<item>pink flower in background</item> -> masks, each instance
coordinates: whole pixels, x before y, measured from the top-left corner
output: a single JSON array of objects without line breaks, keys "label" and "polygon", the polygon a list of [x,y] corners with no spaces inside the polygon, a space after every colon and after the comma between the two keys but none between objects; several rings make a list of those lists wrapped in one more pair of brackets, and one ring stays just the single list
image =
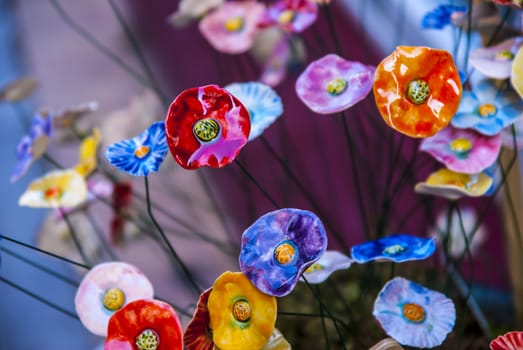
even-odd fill
[{"label": "pink flower in background", "polygon": [[263,27],[276,25],[287,31],[295,33],[301,33],[316,21],[318,14],[318,5],[313,2],[305,0],[283,0],[277,2],[266,10],[265,15],[260,25]]}]

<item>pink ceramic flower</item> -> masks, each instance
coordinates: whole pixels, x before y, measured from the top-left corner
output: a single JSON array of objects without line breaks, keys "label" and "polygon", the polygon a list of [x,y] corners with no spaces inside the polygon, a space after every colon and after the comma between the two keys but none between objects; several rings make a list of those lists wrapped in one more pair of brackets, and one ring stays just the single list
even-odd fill
[{"label": "pink ceramic flower", "polygon": [[268,8],[262,21],[261,26],[263,27],[277,25],[287,31],[295,33],[300,33],[302,32],[315,22],[318,14],[318,5],[312,1],[304,0],[280,0]]},{"label": "pink ceramic flower", "polygon": [[490,78],[501,79],[506,79],[510,77],[514,57],[519,48],[523,46],[523,37],[515,37],[504,41],[497,45],[484,48],[478,48],[469,55],[469,61],[473,67],[486,76]]},{"label": "pink ceramic flower", "polygon": [[516,350],[523,349],[523,331],[512,331],[500,336],[490,342],[490,350]]},{"label": "pink ceramic flower", "polygon": [[458,129],[451,127],[447,127],[432,137],[426,138],[421,142],[420,150],[430,153],[433,157],[444,164],[449,169],[455,172],[470,174],[475,174],[484,170],[495,162],[501,149],[501,135],[487,136],[480,134],[472,129]]},{"label": "pink ceramic flower", "polygon": [[215,49],[221,52],[231,54],[238,54],[243,53],[250,49],[256,36],[258,29],[258,24],[265,10],[265,6],[261,3],[253,1],[246,1],[242,2],[226,2],[212,12],[206,15],[199,23],[199,29],[202,34]]},{"label": "pink ceramic flower", "polygon": [[298,78],[296,82],[296,91],[300,99],[312,110],[317,113],[324,114],[328,114],[342,111],[352,106],[366,97],[372,88],[375,68],[371,66],[367,66],[357,62],[348,61],[335,54],[329,54],[319,59],[312,62]]}]

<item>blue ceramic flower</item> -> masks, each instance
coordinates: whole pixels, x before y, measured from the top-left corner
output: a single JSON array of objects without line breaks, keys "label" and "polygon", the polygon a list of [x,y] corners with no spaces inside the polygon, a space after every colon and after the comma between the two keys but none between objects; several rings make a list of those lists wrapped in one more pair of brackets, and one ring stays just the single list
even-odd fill
[{"label": "blue ceramic flower", "polygon": [[316,215],[308,211],[289,208],[285,208],[265,214],[244,231],[242,237],[242,245],[239,260],[241,270],[258,289],[264,293],[274,296],[284,296],[290,293],[305,270],[322,256],[327,246],[327,238],[324,226]]},{"label": "blue ceramic flower", "polygon": [[514,123],[523,113],[523,103],[517,94],[511,91],[501,91],[492,83],[488,80],[483,80],[475,86],[474,91],[464,91],[462,97],[458,110],[451,122],[454,127],[463,129],[468,128],[472,128],[482,134],[491,136],[500,133],[502,129]]},{"label": "blue ceramic flower", "polygon": [[351,252],[352,258],[359,263],[365,263],[379,259],[390,260],[396,262],[402,262],[414,260],[420,260],[428,258],[434,253],[436,246],[433,238],[422,238],[406,234],[396,234],[376,240],[363,243],[352,247]]},{"label": "blue ceramic flower", "polygon": [[452,23],[452,16],[463,15],[467,11],[467,7],[447,4],[445,5],[441,5],[426,14],[422,19],[421,24],[422,28],[427,29],[441,29],[448,25]]},{"label": "blue ceramic flower", "polygon": [[165,131],[164,122],[156,122],[138,136],[131,139],[117,142],[109,146],[106,151],[106,157],[111,164],[121,171],[136,176],[146,176],[152,171],[156,172],[159,168],[168,150]]},{"label": "blue ceramic flower", "polygon": [[273,89],[266,85],[258,82],[249,82],[245,83],[233,83],[225,86],[225,89],[235,96],[248,110],[250,115],[251,127],[249,137],[249,141],[251,141],[263,133],[263,131],[271,125],[283,112],[283,105],[281,99]]},{"label": "blue ceramic flower", "polygon": [[431,348],[441,344],[454,327],[456,316],[455,307],[451,299],[439,292],[428,289],[404,278],[397,277],[387,283],[379,293],[374,305],[373,315],[379,322],[387,334],[401,344],[422,348]]}]

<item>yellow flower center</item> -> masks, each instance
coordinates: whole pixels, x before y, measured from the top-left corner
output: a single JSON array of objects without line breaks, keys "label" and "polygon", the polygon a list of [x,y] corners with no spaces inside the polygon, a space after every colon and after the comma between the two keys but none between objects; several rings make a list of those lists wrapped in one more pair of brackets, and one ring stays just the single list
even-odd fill
[{"label": "yellow flower center", "polygon": [[324,268],[325,267],[318,263],[315,263],[313,264],[304,271],[307,273],[312,273],[318,271],[320,271],[324,269]]},{"label": "yellow flower center", "polygon": [[328,93],[335,96],[339,95],[345,91],[348,85],[348,83],[345,79],[341,78],[331,79],[327,84],[325,89]]},{"label": "yellow flower center", "polygon": [[425,309],[421,306],[417,304],[413,303],[407,303],[403,305],[402,309],[402,313],[404,317],[405,318],[409,321],[415,323],[421,323],[425,320],[426,316]]},{"label": "yellow flower center", "polygon": [[118,288],[111,288],[107,290],[106,290],[105,294],[104,294],[102,302],[105,308],[111,311],[115,311],[119,309],[124,305],[125,301],[125,296],[122,290]]},{"label": "yellow flower center", "polygon": [[291,263],[294,259],[296,254],[296,250],[295,246],[287,242],[284,242],[277,246],[274,252],[274,256],[277,262],[282,265],[287,265]]},{"label": "yellow flower center", "polygon": [[62,196],[63,192],[61,188],[57,186],[53,186],[55,187],[50,187],[45,190],[44,193],[44,198],[47,200],[51,200],[58,199]]},{"label": "yellow flower center", "polygon": [[292,22],[295,16],[295,12],[293,10],[287,9],[280,13],[280,14],[278,17],[278,23],[282,25],[288,24],[288,23]]},{"label": "yellow flower center", "polygon": [[490,103],[484,103],[486,104],[482,104],[478,109],[478,113],[481,117],[486,118],[487,118],[496,114],[497,110],[496,106]]},{"label": "yellow flower center", "polygon": [[418,105],[424,103],[430,95],[430,89],[428,83],[424,80],[419,79],[411,81],[408,85],[407,90],[407,96],[410,101],[414,104]]},{"label": "yellow flower center", "polygon": [[154,331],[150,329],[145,329],[136,337],[135,342],[136,348],[139,350],[157,350],[159,347],[160,340],[158,334]]},{"label": "yellow flower center", "polygon": [[142,145],[135,149],[134,154],[137,158],[144,158],[150,152],[150,148],[148,146]]},{"label": "yellow flower center", "polygon": [[249,304],[247,300],[242,299],[237,301],[233,304],[232,311],[233,316],[236,320],[241,322],[245,322],[249,320],[251,315],[251,309]]},{"label": "yellow flower center", "polygon": [[234,17],[225,21],[224,26],[227,31],[232,32],[237,32],[241,30],[243,28],[244,24],[244,19],[241,17]]},{"label": "yellow flower center", "polygon": [[513,59],[514,58],[514,54],[511,51],[507,50],[501,50],[494,55],[494,59],[497,61],[508,61]]},{"label": "yellow flower center", "polygon": [[397,244],[390,246],[386,247],[383,251],[384,254],[389,255],[394,255],[402,252],[405,251],[405,247],[399,244]]},{"label": "yellow flower center", "polygon": [[212,119],[201,119],[196,122],[193,127],[193,133],[200,141],[204,142],[208,142],[213,140],[219,135],[220,129],[220,124],[216,120]]},{"label": "yellow flower center", "polygon": [[457,138],[453,140],[449,143],[450,148],[454,153],[461,154],[468,152],[472,149],[473,145],[471,140],[467,138],[461,137],[463,138]]}]

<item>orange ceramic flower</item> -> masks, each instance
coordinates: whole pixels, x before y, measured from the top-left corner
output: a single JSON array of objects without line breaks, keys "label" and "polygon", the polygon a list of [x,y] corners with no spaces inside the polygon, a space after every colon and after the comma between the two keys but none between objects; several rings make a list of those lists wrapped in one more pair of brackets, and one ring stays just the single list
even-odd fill
[{"label": "orange ceramic flower", "polygon": [[443,128],[446,127],[456,112],[461,98],[462,88],[457,68],[454,63],[451,54],[446,51],[423,47],[416,47],[398,46],[394,52],[383,60],[378,66],[376,70],[373,88],[376,104],[382,116],[387,124],[394,129],[408,136],[421,138],[431,136]]},{"label": "orange ceramic flower", "polygon": [[212,330],[214,343],[220,350],[261,350],[272,335],[277,315],[277,306],[275,297],[270,296],[259,291],[242,272],[227,272],[217,278],[214,284],[207,303],[210,319],[210,326]]}]

